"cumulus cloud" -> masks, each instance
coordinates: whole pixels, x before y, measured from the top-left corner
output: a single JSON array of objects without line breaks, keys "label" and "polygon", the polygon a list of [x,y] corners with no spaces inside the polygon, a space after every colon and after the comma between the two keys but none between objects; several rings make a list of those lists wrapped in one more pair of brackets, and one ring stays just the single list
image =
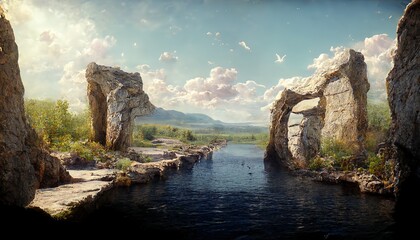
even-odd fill
[{"label": "cumulus cloud", "polygon": [[308,69],[313,69],[316,71],[320,70],[321,69],[326,69],[334,65],[334,61],[333,60],[334,56],[335,56],[344,52],[346,48],[342,47],[344,46],[341,46],[337,47],[331,47],[329,51],[333,53],[333,56],[330,58],[329,54],[325,53],[320,54],[318,57],[313,59],[313,63],[307,66]]},{"label": "cumulus cloud", "polygon": [[164,52],[160,55],[159,60],[159,61],[166,62],[174,62],[178,61],[178,57],[176,56],[175,55],[176,52],[172,53],[168,52]]},{"label": "cumulus cloud", "polygon": [[299,76],[294,76],[296,77],[286,78],[287,79],[282,78],[278,80],[277,84],[271,87],[264,92],[263,97],[263,101],[265,105],[261,106],[261,111],[268,113],[272,106],[275,101],[280,98],[280,96],[282,92],[285,88],[291,88],[305,81],[306,79]]},{"label": "cumulus cloud", "polygon": [[[25,98],[66,98],[69,102],[72,110],[80,110],[86,103],[86,81],[84,75],[84,71],[88,62],[95,61],[103,64],[116,65],[115,58],[110,57],[110,51],[118,40],[112,35],[104,36],[98,33],[96,26],[92,19],[81,11],[74,10],[70,2],[50,2],[47,10],[43,1],[37,1],[3,0],[2,2],[7,10],[6,14],[13,26],[20,52],[19,61],[22,78],[26,90]],[[73,9],[70,15],[67,9]]]},{"label": "cumulus cloud", "polygon": [[259,91],[265,89],[265,86],[258,83],[252,80],[248,80],[244,82],[239,82],[237,78],[238,73],[235,68],[231,68],[215,67],[210,70],[209,76],[205,77],[200,76],[188,80],[184,85],[176,86],[167,83],[167,76],[164,69],[153,69],[148,65],[144,64],[136,67],[139,71],[142,77],[144,86],[144,90],[148,93],[151,100],[155,105],[168,109],[174,109],[182,111],[186,109],[191,112],[199,112],[208,114],[210,111],[212,116],[225,121],[232,121],[239,119],[237,121],[261,119],[265,119],[269,116],[263,116],[259,110],[261,106],[265,104]]},{"label": "cumulus cloud", "polygon": [[393,66],[392,57],[393,59],[393,53],[396,48],[396,39],[392,39],[386,34],[379,34],[371,37],[367,38],[362,42],[356,44],[354,47],[357,51],[360,51],[364,55],[368,70],[368,77],[371,87],[369,93],[368,92],[370,98],[377,98],[380,100],[386,100],[387,97],[386,92],[386,78],[389,72]]},{"label": "cumulus cloud", "polygon": [[246,50],[249,51],[251,51],[251,48],[243,41],[239,42],[238,44]]}]

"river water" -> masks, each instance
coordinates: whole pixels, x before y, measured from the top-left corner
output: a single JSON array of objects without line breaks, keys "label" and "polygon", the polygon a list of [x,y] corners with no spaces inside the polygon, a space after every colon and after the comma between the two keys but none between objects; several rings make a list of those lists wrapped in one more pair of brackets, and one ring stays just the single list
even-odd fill
[{"label": "river water", "polygon": [[392,228],[394,221],[392,215],[394,204],[392,199],[360,193],[353,187],[320,183],[291,175],[286,171],[264,171],[263,151],[254,145],[230,144],[214,153],[212,159],[202,160],[191,169],[185,169],[171,174],[167,179],[143,185],[115,189],[109,197],[109,201],[91,215],[87,220],[105,223],[110,221],[129,224],[139,231],[152,234],[157,237],[167,235],[175,239],[394,239]]}]

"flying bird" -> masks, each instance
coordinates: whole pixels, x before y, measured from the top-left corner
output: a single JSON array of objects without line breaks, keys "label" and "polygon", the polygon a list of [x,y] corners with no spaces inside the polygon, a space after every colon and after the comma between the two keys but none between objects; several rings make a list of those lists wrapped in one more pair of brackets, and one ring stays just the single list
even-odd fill
[{"label": "flying bird", "polygon": [[276,58],[275,63],[280,63],[284,62],[286,55],[280,56],[280,55],[276,53],[277,60]]}]

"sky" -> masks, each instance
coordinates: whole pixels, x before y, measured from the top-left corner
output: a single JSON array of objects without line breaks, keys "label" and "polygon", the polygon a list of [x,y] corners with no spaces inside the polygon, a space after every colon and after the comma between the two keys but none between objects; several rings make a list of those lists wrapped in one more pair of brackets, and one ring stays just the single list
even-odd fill
[{"label": "sky", "polygon": [[99,64],[118,67],[127,72],[139,72],[142,77],[145,91],[155,106],[187,113],[202,113],[226,122],[247,122],[268,124],[271,105],[284,89],[313,74],[320,66],[345,48],[352,48],[363,53],[368,67],[368,78],[371,85],[368,97],[371,101],[386,101],[385,79],[392,66],[392,54],[396,44],[396,25],[409,1],[373,0],[369,1],[319,0],[286,1],[262,0],[146,0],[142,1],[84,0],[61,1],[57,0],[0,0],[0,5],[5,11],[6,18],[11,22],[19,49],[19,63],[25,90],[25,98],[46,99],[68,99],[72,111],[78,112],[87,106],[85,70],[88,63],[95,62]]}]

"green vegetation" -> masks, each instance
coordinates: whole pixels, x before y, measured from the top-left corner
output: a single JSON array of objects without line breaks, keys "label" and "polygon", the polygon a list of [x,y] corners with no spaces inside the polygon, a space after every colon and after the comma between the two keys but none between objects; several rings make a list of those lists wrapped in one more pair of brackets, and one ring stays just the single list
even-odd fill
[{"label": "green vegetation", "polygon": [[332,161],[327,159],[328,158],[323,158],[319,156],[314,157],[309,163],[308,167],[312,170],[317,171],[324,169],[328,169],[332,168],[333,161],[332,163]]},{"label": "green vegetation", "polygon": [[142,125],[137,125],[134,130],[133,135],[133,145],[140,147],[150,147],[155,146],[150,142],[154,139],[159,138],[168,138],[177,139],[185,143],[192,144],[200,145],[204,145],[223,140],[225,140],[236,143],[243,143],[256,144],[264,148],[265,148],[268,142],[268,133],[257,133],[253,134],[239,133],[236,134],[232,133],[212,133],[208,131],[204,130],[198,130],[194,132],[188,129],[184,129],[167,125],[149,124]]},{"label": "green vegetation", "polygon": [[339,160],[351,157],[354,148],[353,148],[349,146],[345,143],[343,141],[337,140],[331,138],[329,139],[324,139],[321,144],[321,155],[331,157],[335,159]]},{"label": "green vegetation", "polygon": [[386,162],[383,156],[377,153],[379,144],[386,141],[391,122],[391,116],[389,106],[387,102],[375,103],[369,102],[367,107],[368,113],[368,130],[366,134],[366,148],[368,152],[367,167],[370,173],[375,175],[382,179],[389,179],[389,177],[393,175],[392,170],[394,168],[390,162]]},{"label": "green vegetation", "polygon": [[117,161],[116,166],[117,169],[125,171],[129,169],[132,163],[132,161],[128,158],[122,158]]},{"label": "green vegetation", "polygon": [[196,139],[191,130],[174,127],[167,125],[162,125],[147,124],[143,125],[136,125],[133,135],[133,142],[141,142],[150,141],[156,138],[171,138],[178,139],[184,142],[188,142],[195,141]]},{"label": "green vegetation", "polygon": [[71,114],[69,111],[69,105],[67,101],[63,100],[51,101],[53,100],[36,100],[33,99],[25,101],[25,106],[27,117],[29,122],[43,140],[45,144],[52,148],[58,146],[64,140],[85,140],[89,138],[90,129],[89,122],[89,112],[85,111],[79,114]]},{"label": "green vegetation", "polygon": [[78,114],[73,114],[69,112],[69,105],[67,101],[63,100],[51,101],[53,100],[37,100],[31,99],[25,101],[25,108],[27,117],[29,122],[43,141],[44,146],[56,151],[61,151],[72,152],[88,160],[94,160],[99,157],[104,155],[105,151],[104,147],[97,143],[88,141],[90,133],[90,121],[89,116],[90,114],[88,110]]},{"label": "green vegetation", "polygon": [[365,162],[357,162],[357,159],[352,154],[354,151],[356,146],[352,146],[340,140],[334,139],[324,139],[321,144],[321,148],[320,155],[311,160],[308,167],[313,170],[318,170],[333,167],[338,170],[351,171],[351,170],[366,171],[366,170],[380,178],[385,180],[392,176],[392,171],[393,167],[391,163],[385,161],[383,156],[377,154],[379,144],[386,140],[387,133],[390,126],[391,118],[389,108],[387,103],[383,102],[384,103],[368,103],[368,130],[366,134],[365,146],[368,152],[368,157]]},{"label": "green vegetation", "polygon": [[378,103],[373,103],[369,102],[367,107],[368,115],[368,130],[366,134],[366,148],[370,154],[376,154],[378,144],[385,141],[387,136],[391,121],[391,116],[389,107],[388,103],[384,102]]}]

